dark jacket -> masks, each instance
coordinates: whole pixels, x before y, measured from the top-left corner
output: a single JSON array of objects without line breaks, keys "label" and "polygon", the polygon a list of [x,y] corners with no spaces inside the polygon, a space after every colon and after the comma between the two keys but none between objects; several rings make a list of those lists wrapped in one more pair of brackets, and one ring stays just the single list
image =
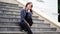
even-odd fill
[{"label": "dark jacket", "polygon": [[[26,12],[25,8],[24,10],[23,8],[21,11],[21,22],[25,20]],[[30,12],[29,11],[28,16],[32,17],[32,12]]]},{"label": "dark jacket", "polygon": [[[28,31],[28,34],[32,34],[32,32],[30,28],[32,25],[33,24],[32,19],[32,12],[27,13],[25,9],[22,9],[21,12],[21,20],[20,24],[21,30]],[[29,16],[31,18],[26,18]],[[29,25],[28,26],[28,24],[29,24]]]}]

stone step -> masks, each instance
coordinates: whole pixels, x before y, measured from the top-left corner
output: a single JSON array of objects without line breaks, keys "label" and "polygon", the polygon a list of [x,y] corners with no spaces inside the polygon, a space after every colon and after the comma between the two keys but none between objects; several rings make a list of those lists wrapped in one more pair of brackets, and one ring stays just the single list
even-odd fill
[{"label": "stone step", "polygon": [[32,27],[31,30],[34,31],[56,31],[56,28],[38,28]]},{"label": "stone step", "polygon": [[[12,19],[14,20],[9,19],[11,20],[7,19],[1,19],[0,22],[3,22],[1,23],[5,22],[9,23],[7,22],[13,23],[14,22],[19,23],[20,21],[21,20]],[[39,21],[33,20],[33,23],[44,23],[44,21]]]},{"label": "stone step", "polygon": [[[14,15],[19,16],[20,16],[21,13],[17,11],[18,12],[14,11],[16,12],[11,11],[7,11],[4,10],[0,11],[0,15],[8,15],[6,16],[11,15],[16,16]],[[31,15],[34,16],[34,14]],[[36,16],[37,16],[37,15],[36,14]]]},{"label": "stone step", "polygon": [[11,3],[0,1],[1,4],[9,4],[13,5],[17,5],[19,4]]},{"label": "stone step", "polygon": [[[20,19],[0,19],[0,23],[2,24],[3,23],[20,23]],[[40,24],[40,23],[44,23],[44,21],[42,20],[39,21],[33,20],[33,23]]]},{"label": "stone step", "polygon": [[[27,32],[15,31],[0,31],[0,34],[27,34]],[[41,32],[32,32],[35,34],[60,34],[60,32],[52,31],[46,31],[48,32],[44,31],[39,31]]]},{"label": "stone step", "polygon": [[[6,8],[4,7],[9,7],[7,8],[11,7],[14,8],[12,7],[17,8],[15,7],[19,8],[19,6],[13,5],[12,5],[0,4],[0,6]],[[22,7],[22,6],[21,5],[21,7]]]},{"label": "stone step", "polygon": [[[17,18],[0,18],[0,22],[20,22],[21,21],[20,17],[19,19]],[[39,22],[37,23],[41,22],[41,23],[45,21],[43,20],[41,20],[40,18],[40,20],[36,18],[37,19],[33,18],[33,20],[32,18],[33,22]]]},{"label": "stone step", "polygon": [[12,10],[4,9],[0,9],[0,11],[8,11],[19,12],[19,14],[21,10]]},{"label": "stone step", "polygon": [[[33,23],[32,27],[43,28],[49,28],[50,26],[50,24],[40,23]],[[0,23],[0,26],[19,26],[19,23]]]},{"label": "stone step", "polygon": [[[8,12],[11,14],[5,13],[0,13],[0,17],[1,17],[4,18],[2,17],[7,18],[20,18],[21,14],[20,16],[20,13],[16,13]],[[32,13],[32,17],[38,18],[39,16],[36,15],[35,17]]]},{"label": "stone step", "polygon": [[[10,20],[8,21],[12,20],[15,21],[13,20],[20,21],[21,18],[9,18],[5,17],[7,18],[3,17],[0,17],[1,22],[2,21],[7,20],[5,21]],[[44,20],[33,17],[32,18],[33,22],[34,20],[37,21],[44,21]]]},{"label": "stone step", "polygon": [[5,9],[14,9],[19,10],[19,9],[24,7],[21,6],[15,6],[17,7],[13,6],[8,5],[10,6],[6,5],[4,5],[0,4],[0,9],[4,8]]},{"label": "stone step", "polygon": [[[14,17],[16,16],[9,16],[11,17],[7,16],[0,16],[0,19],[4,18],[5,19],[21,19],[21,17],[20,16]],[[32,15],[32,19],[35,20],[39,20],[39,19],[33,16]],[[40,19],[40,21],[45,21],[41,19]]]},{"label": "stone step", "polygon": [[[17,26],[19,23],[20,22],[0,22],[0,25],[13,25],[13,24]],[[35,22],[32,24],[37,25],[51,25],[48,23],[37,23]]]},{"label": "stone step", "polygon": [[2,12],[6,11],[4,12],[11,12],[20,13],[22,11],[20,10],[6,10],[3,9],[1,10],[0,9],[0,13],[2,11]]},{"label": "stone step", "polygon": [[6,6],[0,5],[0,9],[11,10],[19,10],[23,8],[24,7],[20,7],[16,6],[18,7],[14,7]]},{"label": "stone step", "polygon": [[15,31],[0,31],[0,34],[27,34],[27,32]]},{"label": "stone step", "polygon": [[20,4],[20,6],[19,4],[15,4],[15,6],[13,3],[9,4],[0,3],[0,6],[5,6],[16,7],[18,6],[22,7],[24,6]]},{"label": "stone step", "polygon": [[[14,23],[20,23],[20,21],[11,21],[13,22],[9,21],[0,21],[1,25],[3,22],[4,24],[7,23],[7,24]],[[45,23],[42,21],[38,21],[40,22],[36,21],[34,21],[32,22],[38,24],[41,23]]]},{"label": "stone step", "polygon": [[4,2],[0,2],[0,5],[5,5],[12,6],[16,6],[14,7],[18,6],[18,4],[8,3]]},{"label": "stone step", "polygon": [[[4,21],[4,20],[8,21],[12,20],[15,21],[13,20],[20,21],[21,18],[19,17],[20,18],[14,17],[16,18],[12,17],[13,18],[7,17],[0,17],[0,21]],[[44,20],[36,18],[37,17],[32,17],[33,22],[34,20],[38,22],[40,21],[44,21]]]},{"label": "stone step", "polygon": [[40,23],[35,23],[31,26],[33,27],[40,28],[50,28],[50,24]]},{"label": "stone step", "polygon": [[0,11],[0,15],[20,15],[22,13],[14,12],[9,11],[11,12],[7,11]]},{"label": "stone step", "polygon": [[[14,23],[8,22],[0,22],[0,26],[4,26],[2,25],[7,26],[18,26],[19,24],[20,23],[12,22]],[[50,24],[44,23],[36,23],[34,22],[32,26],[33,27],[50,27]]]},{"label": "stone step", "polygon": [[[2,15],[1,14],[0,19],[21,19],[21,16],[16,16],[16,17],[11,15],[5,16],[6,15]],[[37,16],[34,17],[33,15],[32,18],[33,20],[37,20],[40,21]],[[45,21],[43,20],[41,19],[41,21]],[[36,17],[37,17],[37,18],[36,19]]]},{"label": "stone step", "polygon": [[[20,27],[18,26],[0,26],[0,31],[20,31]],[[56,31],[56,28],[40,28],[32,27],[31,30],[34,31]]]},{"label": "stone step", "polygon": [[[15,22],[18,23],[20,23],[20,21],[0,21],[2,23],[7,23],[5,22],[9,23],[7,22],[12,23],[14,22],[15,24]],[[33,23],[44,23],[44,21],[33,21]]]}]

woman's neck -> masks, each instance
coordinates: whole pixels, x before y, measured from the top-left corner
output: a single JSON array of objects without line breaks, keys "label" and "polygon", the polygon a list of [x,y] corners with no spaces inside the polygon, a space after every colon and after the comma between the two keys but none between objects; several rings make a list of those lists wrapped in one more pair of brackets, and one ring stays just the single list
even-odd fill
[{"label": "woman's neck", "polygon": [[24,9],[28,10],[30,9],[26,8]]}]

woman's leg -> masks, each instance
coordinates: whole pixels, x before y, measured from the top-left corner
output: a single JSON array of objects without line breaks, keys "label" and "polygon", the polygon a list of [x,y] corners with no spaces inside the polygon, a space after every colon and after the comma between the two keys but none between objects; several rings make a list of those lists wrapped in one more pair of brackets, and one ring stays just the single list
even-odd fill
[{"label": "woman's leg", "polygon": [[23,28],[24,24],[23,26],[24,23],[22,21],[20,24],[19,22],[20,30],[20,31],[24,30],[24,26]]},{"label": "woman's leg", "polygon": [[28,26],[25,22],[24,27],[28,33],[29,34],[33,34],[29,26]]},{"label": "woman's leg", "polygon": [[33,23],[32,18],[30,18],[26,21],[28,22],[31,27]]},{"label": "woman's leg", "polygon": [[29,26],[24,22],[22,24],[21,22],[21,26],[26,32],[27,30],[28,34],[33,34]]}]

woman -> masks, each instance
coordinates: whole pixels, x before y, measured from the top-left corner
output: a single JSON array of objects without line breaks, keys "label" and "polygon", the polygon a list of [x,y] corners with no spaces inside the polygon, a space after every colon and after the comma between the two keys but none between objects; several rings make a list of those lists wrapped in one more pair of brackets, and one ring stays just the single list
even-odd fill
[{"label": "woman", "polygon": [[30,28],[31,27],[33,23],[32,18],[32,12],[33,14],[32,9],[33,6],[31,2],[28,2],[25,7],[25,9],[22,9],[21,12],[21,24],[20,22],[21,29],[28,32],[28,34],[33,34]]}]

